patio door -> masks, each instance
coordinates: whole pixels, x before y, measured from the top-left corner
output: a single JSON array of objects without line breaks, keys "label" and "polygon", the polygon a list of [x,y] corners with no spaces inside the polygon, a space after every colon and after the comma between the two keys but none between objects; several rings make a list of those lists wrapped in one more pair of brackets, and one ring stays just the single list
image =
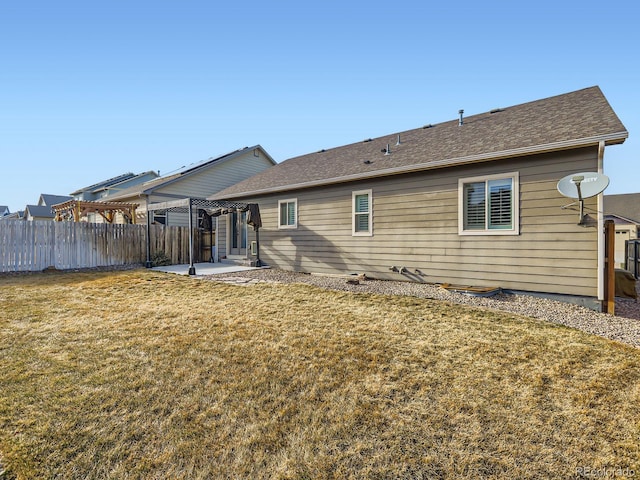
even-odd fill
[{"label": "patio door", "polygon": [[230,233],[230,255],[237,255],[246,256],[247,241],[246,212],[239,212],[235,211],[228,216],[230,225],[229,231]]}]

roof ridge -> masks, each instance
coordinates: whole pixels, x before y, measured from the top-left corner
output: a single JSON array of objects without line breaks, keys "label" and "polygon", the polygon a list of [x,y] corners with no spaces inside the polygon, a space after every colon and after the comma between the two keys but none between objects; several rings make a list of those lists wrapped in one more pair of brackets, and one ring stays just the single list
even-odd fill
[{"label": "roof ridge", "polygon": [[522,156],[557,149],[578,148],[604,141],[607,145],[625,142],[628,133],[597,85],[574,91],[467,116],[462,123],[456,119],[384,135],[293,157],[216,194],[216,198],[232,195],[234,199],[246,194],[265,193],[368,178],[373,176],[398,174],[465,163],[483,162],[507,156]]}]

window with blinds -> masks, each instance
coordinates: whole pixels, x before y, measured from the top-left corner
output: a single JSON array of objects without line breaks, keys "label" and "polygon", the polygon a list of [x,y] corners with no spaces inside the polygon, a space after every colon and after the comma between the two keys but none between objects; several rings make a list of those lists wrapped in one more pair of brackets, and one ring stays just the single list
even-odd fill
[{"label": "window with blinds", "polygon": [[485,218],[486,216],[485,203],[486,194],[484,182],[476,182],[474,183],[469,183],[464,185],[464,220],[465,230],[476,229],[485,230]]},{"label": "window with blinds", "polygon": [[489,207],[487,216],[488,223],[486,228],[493,229],[511,229],[513,224],[513,215],[512,200],[513,192],[511,179],[487,181],[487,188],[489,200]]},{"label": "window with blinds", "polygon": [[518,173],[513,173],[506,175],[495,175],[479,178],[460,179],[459,184],[459,198],[460,202],[459,223],[459,234],[518,234],[519,230],[517,221],[518,201]]},{"label": "window with blinds", "polygon": [[363,235],[368,236],[372,235],[372,208],[371,204],[372,190],[367,190],[365,191],[357,191],[352,193],[353,213],[353,235]]},{"label": "window with blinds", "polygon": [[297,228],[297,199],[289,199],[285,200],[279,200],[279,228]]}]

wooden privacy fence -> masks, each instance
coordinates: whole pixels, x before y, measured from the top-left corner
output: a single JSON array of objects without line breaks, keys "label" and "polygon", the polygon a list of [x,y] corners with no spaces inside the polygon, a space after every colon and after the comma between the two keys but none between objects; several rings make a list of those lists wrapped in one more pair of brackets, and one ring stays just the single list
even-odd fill
[{"label": "wooden privacy fence", "polygon": [[633,240],[628,240],[626,243],[626,264],[625,268],[634,275],[637,280],[640,276],[640,239],[635,239]]},{"label": "wooden privacy fence", "polygon": [[[98,224],[81,222],[28,221],[18,220],[0,220],[0,272],[38,271],[51,267],[58,269],[86,268],[135,264],[143,264],[147,258],[147,225]],[[166,227],[162,225],[152,225],[150,229],[150,239],[151,255],[161,251],[175,264],[189,263],[189,233],[187,227]],[[199,235],[194,235],[196,245],[193,251],[197,262],[199,255]]]},{"label": "wooden privacy fence", "polygon": [[[150,225],[150,236],[151,258],[153,259],[154,253],[163,252],[171,260],[171,264],[186,264],[190,263],[189,252],[189,231],[188,227],[167,227],[160,224]],[[198,234],[198,230],[194,228],[194,233],[193,237],[194,241],[194,262],[201,262],[201,235]],[[145,233],[143,243],[146,242],[146,226],[143,226]],[[146,250],[144,260],[146,261]],[[146,249],[146,244],[143,247]]]}]

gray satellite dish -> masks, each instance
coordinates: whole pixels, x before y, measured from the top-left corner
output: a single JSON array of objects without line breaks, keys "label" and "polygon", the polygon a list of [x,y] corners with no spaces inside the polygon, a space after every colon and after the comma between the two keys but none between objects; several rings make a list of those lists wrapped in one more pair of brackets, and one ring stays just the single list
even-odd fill
[{"label": "gray satellite dish", "polygon": [[[580,218],[579,225],[585,225],[585,216],[583,213],[583,199],[592,197],[597,195],[606,189],[609,184],[609,179],[606,175],[595,172],[583,172],[581,173],[571,174],[564,177],[558,182],[557,187],[558,191],[564,196],[577,199],[580,210]],[[566,208],[577,203],[574,203],[561,207]]]},{"label": "gray satellite dish", "polygon": [[565,177],[560,180],[557,185],[557,189],[562,195],[570,198],[581,199],[593,197],[606,189],[609,184],[609,179],[606,175],[593,172],[581,172],[583,173],[572,174]]}]

